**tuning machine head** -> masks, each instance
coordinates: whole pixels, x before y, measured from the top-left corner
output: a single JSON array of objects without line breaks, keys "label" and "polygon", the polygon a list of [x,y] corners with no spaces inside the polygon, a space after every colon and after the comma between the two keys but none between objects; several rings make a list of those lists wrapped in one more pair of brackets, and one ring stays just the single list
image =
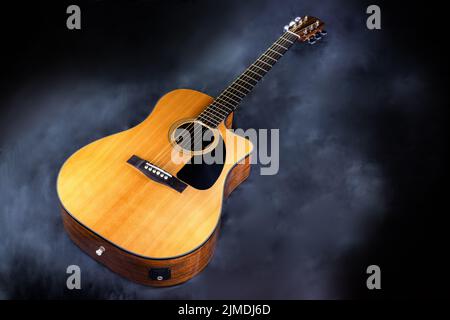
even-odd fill
[{"label": "tuning machine head", "polygon": [[317,40],[316,40],[314,36],[310,38],[309,38],[307,42],[308,42],[308,44],[312,45],[316,43]]},{"label": "tuning machine head", "polygon": [[[294,20],[290,21],[290,23],[289,24],[284,26],[283,30],[285,31],[289,31],[290,30],[298,27],[302,25],[303,23],[303,19],[300,17],[296,17]],[[305,17],[306,19],[308,18],[306,17]]]},{"label": "tuning machine head", "polygon": [[324,26],[323,22],[316,18],[311,16],[304,16],[302,17],[300,16],[293,19],[288,25],[284,26],[284,31],[288,33],[295,34],[298,38],[299,41],[303,42],[307,42],[311,44],[315,43],[323,37],[327,33],[324,31],[322,32]]},{"label": "tuning machine head", "polygon": [[323,30],[318,32],[317,32],[309,37],[307,43],[312,45],[313,44],[314,44],[323,38],[327,33],[327,32]]}]

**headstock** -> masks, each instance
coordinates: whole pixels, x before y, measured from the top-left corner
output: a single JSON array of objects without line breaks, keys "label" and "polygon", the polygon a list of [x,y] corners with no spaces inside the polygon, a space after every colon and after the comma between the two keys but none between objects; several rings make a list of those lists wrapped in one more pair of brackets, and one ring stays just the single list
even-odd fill
[{"label": "headstock", "polygon": [[308,16],[302,17],[297,17],[283,28],[287,32],[293,33],[297,35],[300,41],[309,43],[310,45],[315,43],[328,33],[324,30],[324,23],[317,18]]}]

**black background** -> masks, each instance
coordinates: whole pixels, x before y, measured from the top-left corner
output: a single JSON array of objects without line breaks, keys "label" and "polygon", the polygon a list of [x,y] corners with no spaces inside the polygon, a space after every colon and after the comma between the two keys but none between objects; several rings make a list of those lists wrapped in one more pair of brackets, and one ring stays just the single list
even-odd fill
[{"label": "black background", "polygon": [[[382,11],[382,30],[370,31],[365,27],[367,1],[191,1],[64,2],[2,4],[1,37],[0,199],[1,203],[0,230],[0,298],[94,298],[279,299],[402,298],[445,297],[449,283],[446,260],[447,246],[448,80],[445,19],[439,2],[419,4],[404,1],[395,5],[377,1]],[[214,259],[202,274],[184,285],[162,289],[149,288],[126,281],[90,259],[71,243],[63,230],[59,215],[55,184],[58,169],[68,156],[82,146],[101,137],[130,127],[143,120],[161,95],[176,88],[190,88],[216,95],[281,34],[281,27],[299,14],[319,16],[328,26],[329,38],[315,46],[297,45],[284,57],[241,106],[236,116],[237,127],[245,128],[280,128],[280,172],[274,176],[261,176],[257,165],[248,181],[235,192],[225,204],[221,235]],[[66,7],[73,2],[82,8],[82,30],[72,32],[66,28]],[[66,268],[71,263],[82,268],[82,291],[70,291],[65,288]],[[382,273],[382,290],[370,291],[365,286],[367,267],[370,263],[380,265]]]}]

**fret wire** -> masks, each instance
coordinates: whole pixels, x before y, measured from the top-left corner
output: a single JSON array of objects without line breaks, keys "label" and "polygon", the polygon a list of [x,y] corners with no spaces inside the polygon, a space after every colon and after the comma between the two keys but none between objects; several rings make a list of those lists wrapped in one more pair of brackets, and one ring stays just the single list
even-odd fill
[{"label": "fret wire", "polygon": [[271,61],[264,56],[262,56],[261,59],[265,59],[265,61],[264,60],[260,60],[263,61],[270,64],[270,68],[272,68],[275,64],[275,63]]},{"label": "fret wire", "polygon": [[264,72],[263,70],[262,74],[259,72],[262,72],[258,70],[260,69],[255,69],[255,65],[253,63],[248,69],[249,71],[256,72],[256,74],[262,77],[264,77],[267,72]]},{"label": "fret wire", "polygon": [[202,119],[205,124],[211,127],[213,127],[217,126],[217,122],[215,121],[208,120],[206,119]]},{"label": "fret wire", "polygon": [[227,93],[232,95],[239,99],[241,99],[236,103],[240,103],[241,100],[242,102],[243,97],[240,97],[236,95],[232,92],[230,92],[227,90],[225,91],[221,94]]},{"label": "fret wire", "polygon": [[251,91],[242,86],[237,83],[233,83],[237,85],[238,85],[238,86],[243,88],[244,89],[248,91],[248,93]]},{"label": "fret wire", "polygon": [[231,109],[235,108],[234,107],[234,105],[227,101],[222,98],[220,98],[220,96],[216,98],[216,100],[219,99],[223,101],[231,106]]},{"label": "fret wire", "polygon": [[285,54],[288,51],[282,48],[281,49],[277,47],[275,47],[275,45],[279,46],[280,45],[276,43],[275,42],[273,46],[272,46],[274,51],[275,51],[281,55],[281,56]]},{"label": "fret wire", "polygon": [[[240,102],[237,102],[230,97],[225,95],[226,94],[222,94],[219,96],[221,100],[225,101],[232,106],[232,109],[236,108],[234,107]],[[225,100],[226,99],[228,100]]]},{"label": "fret wire", "polygon": [[[218,101],[220,100],[225,101],[227,100],[223,100],[222,96],[224,95],[220,94],[219,96],[214,99],[210,106],[213,107],[214,107],[221,111],[224,111],[225,113],[229,111],[228,109],[233,109],[229,107],[228,106],[223,104]],[[224,107],[227,110],[223,110]],[[232,106],[233,108],[233,105]]]},{"label": "fret wire", "polygon": [[[214,121],[211,121],[207,119],[201,119],[204,117],[203,113],[197,118],[209,126],[211,126],[211,127],[216,125]],[[210,122],[211,122],[211,124],[207,123]]]},{"label": "fret wire", "polygon": [[286,51],[289,49],[275,42],[274,45],[278,45],[276,46],[280,47]]},{"label": "fret wire", "polygon": [[295,42],[293,42],[288,39],[284,38],[284,36],[280,37],[284,40],[285,40],[290,43],[292,44]]},{"label": "fret wire", "polygon": [[215,123],[209,123],[211,122],[204,120],[206,119],[203,119],[199,116],[197,119],[201,122],[205,124],[210,127],[215,127]]},{"label": "fret wire", "polygon": [[288,51],[290,47],[291,47],[294,42],[293,42],[288,39],[287,39],[283,36],[281,36],[278,40],[274,42],[274,44],[280,46],[282,41],[289,43],[285,47],[283,43],[283,49],[284,47],[285,51]]},{"label": "fret wire", "polygon": [[286,43],[282,43],[284,44],[287,43],[285,44],[289,47],[292,46],[293,42],[290,41],[290,40],[283,37],[282,37],[277,41],[283,41]]},{"label": "fret wire", "polygon": [[227,89],[228,90],[233,90],[239,94],[242,94],[242,97],[240,98],[244,99],[247,94],[247,93],[241,91],[234,87],[230,85]]},{"label": "fret wire", "polygon": [[277,60],[269,56],[264,53],[263,56],[267,57],[276,62],[277,62]]},{"label": "fret wire", "polygon": [[[226,108],[226,110],[224,110],[219,106],[220,104],[220,103],[216,101],[218,100],[214,100],[207,109],[210,108],[215,111],[215,114],[219,116],[220,119],[224,114],[226,115],[229,111],[227,107],[225,106],[221,106]],[[219,104],[219,105],[215,105],[215,103]]]},{"label": "fret wire", "polygon": [[277,54],[281,57],[284,55],[270,48],[267,50],[269,50],[276,53]]},{"label": "fret wire", "polygon": [[[292,37],[299,38],[299,36],[291,32],[286,32],[278,39],[251,65],[236,79],[200,114],[198,118],[204,120],[207,125],[211,126],[212,123],[215,127],[216,126],[227,117],[230,113],[236,109],[238,105],[242,100],[274,65],[287,51],[294,42]],[[268,69],[267,71],[263,65],[267,65]],[[257,75],[252,77],[251,73]],[[239,86],[242,90],[238,89]]]},{"label": "fret wire", "polygon": [[[282,44],[284,46],[291,47],[292,45],[292,44],[284,39],[281,41],[280,41],[280,45]],[[281,38],[279,39],[281,40]],[[287,53],[287,50],[286,51]]]},{"label": "fret wire", "polygon": [[276,54],[279,56],[277,56],[273,53],[269,52],[271,51],[275,51],[274,50],[270,50],[270,47],[265,54],[265,56],[269,57],[270,58],[275,60],[275,63],[274,61],[273,65],[284,55],[282,54],[277,52]]},{"label": "fret wire", "polygon": [[218,120],[207,116],[209,120],[207,120],[215,125],[213,126],[215,126],[222,121],[222,119]]},{"label": "fret wire", "polygon": [[249,71],[255,74],[260,77],[261,77],[261,78],[256,81],[260,81],[262,79],[262,76],[254,71],[249,69],[246,70]]},{"label": "fret wire", "polygon": [[208,112],[213,116],[214,116],[219,119],[221,118],[221,114],[220,111],[222,111],[219,106],[214,105],[214,101],[204,110]]},{"label": "fret wire", "polygon": [[[247,74],[241,74],[241,75],[238,80],[237,78],[236,81],[243,81],[250,84],[253,90],[254,86],[255,87],[258,82],[259,81],[251,77]],[[256,83],[252,83],[253,80]],[[245,79],[243,78],[246,77]]]},{"label": "fret wire", "polygon": [[266,73],[270,70],[266,70],[259,66],[257,66],[254,62],[253,66],[256,67]]},{"label": "fret wire", "polygon": [[209,111],[210,109],[210,112],[214,112],[214,114],[219,115],[221,115],[221,111],[220,107],[216,106],[213,105],[214,101],[205,109]]},{"label": "fret wire", "polygon": [[252,64],[247,70],[253,73],[254,73],[260,77],[261,77],[258,81],[262,79],[266,74],[268,72],[264,72],[257,68]]},{"label": "fret wire", "polygon": [[[228,111],[229,112],[235,109],[233,108],[231,109],[225,105],[221,104],[220,102],[216,101],[215,104],[216,102],[219,106],[223,106],[222,107],[227,109]],[[231,110],[228,110],[229,109]]]},{"label": "fret wire", "polygon": [[[284,39],[286,39],[290,41],[291,41],[295,39],[297,39],[297,35],[294,39],[288,38],[293,36],[292,35],[286,32],[277,40]],[[295,42],[294,40],[293,42]]]},{"label": "fret wire", "polygon": [[252,88],[253,90],[254,84],[251,83],[246,81],[247,80],[241,79],[243,77],[240,77],[240,78],[235,81],[241,81],[251,86],[251,90]]},{"label": "fret wire", "polygon": [[[271,71],[269,70],[273,67],[270,67],[267,71],[266,69],[261,66],[263,66],[261,62],[261,61],[258,60],[258,62],[255,62],[254,66],[255,66],[265,71],[266,75],[268,71]],[[260,65],[256,64],[259,63],[260,63]]]},{"label": "fret wire", "polygon": [[260,79],[256,79],[247,74],[244,74],[249,70],[246,70],[242,75],[247,77],[255,81],[256,82],[255,85],[257,84]]},{"label": "fret wire", "polygon": [[236,92],[243,95],[241,96],[243,97],[239,97],[242,99],[245,98],[246,94],[245,94],[238,90],[230,86],[230,87],[227,88],[226,91],[230,90],[234,90]]},{"label": "fret wire", "polygon": [[220,117],[224,116],[225,115],[226,117],[227,113],[228,111],[229,113],[228,107],[226,111],[222,110],[219,106],[215,106],[214,103],[214,102],[209,106],[211,107],[215,107],[218,109],[213,109],[219,113],[217,114],[221,116]]},{"label": "fret wire", "polygon": [[[271,61],[263,54],[260,59],[260,61],[263,61],[269,64],[270,64],[271,68],[272,68],[275,63],[274,63]],[[264,59],[266,60],[261,60]]]},{"label": "fret wire", "polygon": [[270,64],[266,62],[261,60],[258,58],[257,61],[259,61],[267,65],[271,68],[274,66],[272,65],[270,65]]},{"label": "fret wire", "polygon": [[[258,82],[258,81],[249,76],[248,74],[242,73],[240,77],[235,80],[237,81],[241,81],[249,85],[250,86],[250,90],[254,88]],[[244,77],[246,77],[249,79],[244,79]],[[253,80],[256,83],[252,83]],[[244,71],[247,72],[247,70]]]},{"label": "fret wire", "polygon": [[[235,100],[235,99],[228,96],[226,96],[226,97],[234,102],[234,103],[239,104],[242,99],[238,101]],[[229,94],[231,93],[229,92],[225,91],[227,92],[223,92],[219,97],[226,94],[226,93]]]},{"label": "fret wire", "polygon": [[287,33],[294,36],[298,39],[300,39],[300,35],[299,37],[296,33],[294,33],[288,30],[285,32]]},{"label": "fret wire", "polygon": [[284,41],[290,44],[291,45],[295,42],[291,41],[292,40],[284,37],[286,36],[283,36],[279,38],[278,41]]},{"label": "fret wire", "polygon": [[219,117],[212,112],[207,109],[209,108],[206,108],[204,113],[205,115],[206,116],[211,119],[211,120],[216,121],[216,119],[220,120],[219,122],[221,121],[221,117]]}]

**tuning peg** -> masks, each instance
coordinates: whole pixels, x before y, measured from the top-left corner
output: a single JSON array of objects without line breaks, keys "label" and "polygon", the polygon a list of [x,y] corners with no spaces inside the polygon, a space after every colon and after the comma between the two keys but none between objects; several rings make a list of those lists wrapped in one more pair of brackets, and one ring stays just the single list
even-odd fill
[{"label": "tuning peg", "polygon": [[284,31],[288,31],[289,30],[289,26],[287,25],[286,24],[283,28]]},{"label": "tuning peg", "polygon": [[308,39],[308,43],[311,44],[311,45],[316,43],[316,39],[313,37],[312,37]]},{"label": "tuning peg", "polygon": [[326,36],[327,35],[327,31],[325,30],[321,30],[320,33],[322,36]]},{"label": "tuning peg", "polygon": [[314,38],[317,40],[319,40],[323,37],[319,34],[321,33],[318,33],[314,35]]},{"label": "tuning peg", "polygon": [[297,17],[293,20],[299,25],[303,24],[302,23],[302,19],[299,17]]},{"label": "tuning peg", "polygon": [[296,23],[293,21],[292,20],[289,24],[289,27],[293,27]]}]

